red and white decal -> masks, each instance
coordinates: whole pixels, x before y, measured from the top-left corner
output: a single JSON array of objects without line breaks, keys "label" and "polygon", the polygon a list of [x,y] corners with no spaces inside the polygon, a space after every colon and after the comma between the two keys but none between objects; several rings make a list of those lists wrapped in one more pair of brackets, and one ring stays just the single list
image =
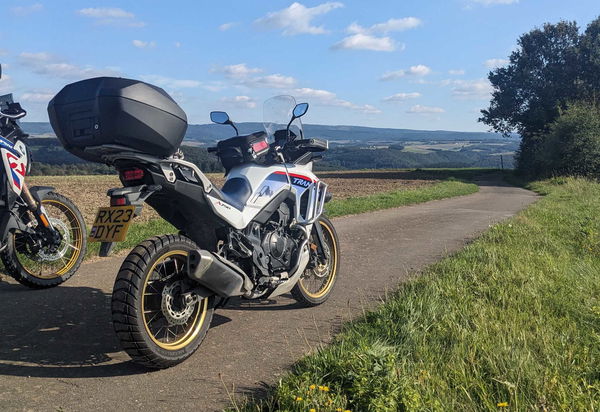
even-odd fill
[{"label": "red and white decal", "polygon": [[19,156],[5,149],[0,150],[6,173],[12,189],[16,194],[20,195],[26,175],[27,165],[27,158],[26,154]]}]

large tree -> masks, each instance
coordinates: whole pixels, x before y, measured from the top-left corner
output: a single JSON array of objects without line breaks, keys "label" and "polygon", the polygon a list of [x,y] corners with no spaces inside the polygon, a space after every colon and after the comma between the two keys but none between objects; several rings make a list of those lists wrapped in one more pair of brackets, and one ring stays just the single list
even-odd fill
[{"label": "large tree", "polygon": [[[482,111],[481,121],[490,126],[493,130],[506,134],[518,132],[523,138],[518,157],[519,169],[536,174],[538,166],[535,162],[537,152],[540,148],[543,134],[547,133],[549,125],[557,118],[561,110],[567,107],[568,102],[580,100],[586,89],[582,83],[580,43],[581,37],[576,23],[563,21],[556,24],[545,24],[541,29],[537,28],[521,36],[518,40],[518,48],[510,56],[509,64],[505,67],[498,68],[489,73],[488,77],[493,87],[492,99],[489,108]],[[598,30],[594,29],[596,34],[590,42],[597,41]]]},{"label": "large tree", "polygon": [[580,42],[580,59],[581,77],[584,88],[584,92],[588,100],[596,102],[600,100],[600,18],[598,18],[589,24],[585,32],[582,36]]}]

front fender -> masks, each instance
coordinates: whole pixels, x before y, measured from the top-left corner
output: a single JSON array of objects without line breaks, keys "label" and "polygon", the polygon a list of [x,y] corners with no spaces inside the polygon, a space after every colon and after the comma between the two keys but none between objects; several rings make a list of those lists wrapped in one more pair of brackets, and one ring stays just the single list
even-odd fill
[{"label": "front fender", "polygon": [[54,187],[44,186],[34,186],[29,188],[29,190],[31,194],[38,203],[42,203],[41,202],[46,195],[50,192],[54,191],[55,189]]},{"label": "front fender", "polygon": [[8,233],[15,230],[19,228],[19,225],[14,216],[9,210],[3,209],[0,213],[0,243],[3,244],[7,239]]}]

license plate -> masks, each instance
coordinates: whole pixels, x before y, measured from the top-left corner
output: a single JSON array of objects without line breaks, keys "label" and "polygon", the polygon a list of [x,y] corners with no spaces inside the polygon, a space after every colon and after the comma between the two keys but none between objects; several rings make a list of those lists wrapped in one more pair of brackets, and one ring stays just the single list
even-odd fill
[{"label": "license plate", "polygon": [[89,242],[121,242],[125,240],[128,229],[133,219],[135,206],[123,206],[105,207],[99,208],[92,228],[89,237]]}]

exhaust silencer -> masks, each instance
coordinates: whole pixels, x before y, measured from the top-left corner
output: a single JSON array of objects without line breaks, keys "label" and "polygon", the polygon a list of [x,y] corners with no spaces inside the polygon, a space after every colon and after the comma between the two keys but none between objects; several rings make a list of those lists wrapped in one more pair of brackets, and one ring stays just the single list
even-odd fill
[{"label": "exhaust silencer", "polygon": [[253,285],[250,279],[238,268],[224,259],[208,251],[199,249],[190,252],[188,256],[188,277],[203,286],[209,289],[219,296],[224,297],[240,296],[243,295],[252,289]]}]

